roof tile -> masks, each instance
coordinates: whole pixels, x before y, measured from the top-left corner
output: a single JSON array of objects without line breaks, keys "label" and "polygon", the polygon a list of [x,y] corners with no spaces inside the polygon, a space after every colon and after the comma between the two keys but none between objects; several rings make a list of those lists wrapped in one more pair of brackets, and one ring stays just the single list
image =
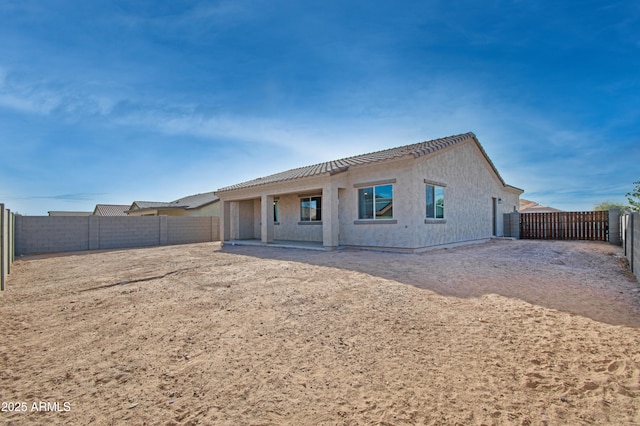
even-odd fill
[{"label": "roof tile", "polygon": [[[286,181],[329,173],[331,175],[346,171],[351,166],[355,166],[399,158],[405,156],[412,155],[416,158],[427,155],[470,139],[475,139],[475,135],[471,132],[403,146],[345,158],[312,165],[293,169],[218,189],[217,193],[247,188]],[[497,171],[483,149],[483,153],[495,171]]]}]

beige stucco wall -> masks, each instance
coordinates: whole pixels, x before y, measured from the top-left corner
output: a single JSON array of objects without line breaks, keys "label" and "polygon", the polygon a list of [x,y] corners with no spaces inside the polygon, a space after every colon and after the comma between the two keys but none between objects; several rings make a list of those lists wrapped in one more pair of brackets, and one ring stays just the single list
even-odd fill
[{"label": "beige stucco wall", "polygon": [[220,216],[220,207],[219,202],[215,202],[204,206],[200,208],[185,210],[185,215],[192,216]]},{"label": "beige stucco wall", "polygon": [[278,201],[279,217],[279,221],[274,227],[274,238],[281,240],[308,241],[322,241],[322,223],[312,222],[301,224],[300,219],[300,198],[294,194],[281,195]]},{"label": "beige stucco wall", "polygon": [[[481,152],[474,143],[470,142],[451,149],[439,152],[435,155],[370,165],[349,171],[347,185],[340,200],[340,244],[344,245],[418,249],[427,247],[489,238],[493,236],[493,198],[503,200],[497,205],[496,236],[504,236],[502,214],[512,211],[518,204],[519,192],[506,189],[495,175]],[[397,223],[374,222],[362,225],[357,221],[358,185],[369,182],[394,181],[394,218]],[[445,220],[426,220],[426,181],[442,183],[445,188]]]},{"label": "beige stucco wall", "polygon": [[[503,236],[503,213],[512,212],[518,204],[520,191],[503,185],[473,140],[417,159],[406,157],[398,160],[351,167],[348,171],[334,176],[325,175],[217,194],[226,202],[232,201],[230,208],[231,239],[261,238],[261,198],[263,194],[279,198],[279,222],[273,226],[273,238],[277,240],[323,241],[323,225],[300,224],[300,195],[322,194],[323,188],[338,197],[338,240],[340,245],[418,250],[440,245],[486,239],[494,236],[493,217],[493,199],[501,199],[501,203],[497,203],[495,236]],[[358,221],[358,190],[361,184],[393,182],[393,221]],[[440,221],[426,221],[426,181],[442,183],[445,188],[445,219]],[[323,197],[323,224],[327,218],[327,203]]]},{"label": "beige stucco wall", "polygon": [[139,210],[141,211],[136,210],[130,211],[126,214],[129,216],[157,216],[159,215],[157,210],[150,210],[146,209],[144,210]]},{"label": "beige stucco wall", "polygon": [[[411,204],[416,195],[411,193],[413,174],[412,168],[415,160],[409,158],[404,160],[369,165],[348,171],[348,177],[346,186],[341,193],[339,209],[340,219],[340,245],[371,246],[398,248],[414,248],[414,223],[422,218],[416,217]],[[393,188],[393,219],[396,223],[389,223],[385,221],[366,221],[367,223],[358,220],[358,185],[377,182],[383,183],[392,180]]]},{"label": "beige stucco wall", "polygon": [[[518,192],[506,189],[493,172],[484,156],[474,143],[469,142],[455,148],[442,152],[438,155],[415,162],[414,193],[425,194],[425,179],[445,184],[445,222],[430,221],[426,224],[424,220],[416,224],[416,247],[423,247],[489,238],[493,236],[493,199],[501,199],[501,203],[496,203],[496,236],[503,236],[503,213],[511,212],[518,204]],[[413,208],[417,216],[425,217],[425,195],[421,196],[420,201],[414,203]]]}]

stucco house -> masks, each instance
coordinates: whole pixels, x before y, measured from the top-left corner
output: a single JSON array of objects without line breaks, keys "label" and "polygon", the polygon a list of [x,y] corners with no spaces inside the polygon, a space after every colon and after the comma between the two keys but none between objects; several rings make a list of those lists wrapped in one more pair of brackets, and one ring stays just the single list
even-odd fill
[{"label": "stucco house", "polygon": [[131,216],[158,216],[162,215],[171,216],[219,216],[219,199],[212,191],[205,193],[187,196],[171,202],[134,201],[126,213]]},{"label": "stucco house", "polygon": [[506,184],[473,133],[467,133],[294,169],[219,189],[216,194],[220,199],[220,233],[223,244],[253,243],[274,244],[285,242],[302,242],[329,250],[341,247],[388,249],[404,251],[421,251],[429,248],[483,240],[503,235],[503,213],[517,211],[522,190]]}]

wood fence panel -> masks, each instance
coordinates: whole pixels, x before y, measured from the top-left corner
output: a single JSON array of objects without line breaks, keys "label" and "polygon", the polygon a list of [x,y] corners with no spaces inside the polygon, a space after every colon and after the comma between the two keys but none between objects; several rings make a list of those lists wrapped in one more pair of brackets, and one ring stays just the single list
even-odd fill
[{"label": "wood fence panel", "polygon": [[520,215],[520,238],[527,239],[568,240],[577,240],[608,241],[608,211],[588,211],[586,212],[560,212],[538,213],[526,213]]}]

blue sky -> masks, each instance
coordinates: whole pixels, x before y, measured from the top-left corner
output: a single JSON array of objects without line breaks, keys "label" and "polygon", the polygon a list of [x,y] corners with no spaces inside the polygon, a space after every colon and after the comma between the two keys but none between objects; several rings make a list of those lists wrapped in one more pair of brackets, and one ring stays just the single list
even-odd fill
[{"label": "blue sky", "polygon": [[626,202],[624,195],[640,177],[640,3],[589,1],[334,1],[310,2],[283,0],[181,1],[82,1],[0,0],[0,200],[13,210],[26,215],[46,215],[49,210],[92,210],[97,203],[129,204],[136,200],[168,201],[296,167],[470,131],[475,133],[507,183],[526,190],[522,197],[565,210],[588,210],[601,201]]}]

